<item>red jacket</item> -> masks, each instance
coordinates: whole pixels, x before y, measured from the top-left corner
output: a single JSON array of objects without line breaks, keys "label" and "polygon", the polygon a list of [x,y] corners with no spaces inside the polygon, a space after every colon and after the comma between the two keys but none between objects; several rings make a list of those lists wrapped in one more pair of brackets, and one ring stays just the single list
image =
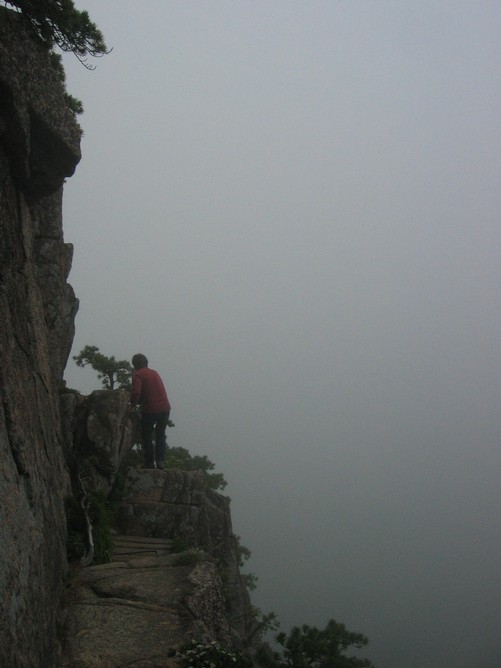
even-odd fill
[{"label": "red jacket", "polygon": [[159,374],[155,370],[145,367],[134,371],[132,375],[132,386],[131,405],[134,406],[140,403],[142,413],[150,414],[166,412],[169,412],[171,408],[165,388]]}]

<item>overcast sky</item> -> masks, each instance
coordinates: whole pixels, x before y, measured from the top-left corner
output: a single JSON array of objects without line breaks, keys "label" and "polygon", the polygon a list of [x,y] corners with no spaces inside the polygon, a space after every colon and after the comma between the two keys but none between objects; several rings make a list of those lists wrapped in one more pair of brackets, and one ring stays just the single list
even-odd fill
[{"label": "overcast sky", "polygon": [[[273,0],[265,1],[77,0],[102,30],[112,51],[90,73],[73,57],[65,57],[69,92],[83,101],[83,160],[65,187],[64,238],[76,246],[70,281],[81,301],[73,355],[88,343],[122,359],[142,351],[164,378],[173,406],[169,443],[209,457],[227,479],[235,531],[253,554],[247,568],[260,578],[252,601],[265,612],[275,610],[286,632],[295,624],[325,625],[331,617],[370,637],[365,654],[380,668],[498,668],[501,664],[501,448],[501,122],[501,3],[497,0]],[[99,386],[95,375],[68,362],[67,383],[86,393]]]}]

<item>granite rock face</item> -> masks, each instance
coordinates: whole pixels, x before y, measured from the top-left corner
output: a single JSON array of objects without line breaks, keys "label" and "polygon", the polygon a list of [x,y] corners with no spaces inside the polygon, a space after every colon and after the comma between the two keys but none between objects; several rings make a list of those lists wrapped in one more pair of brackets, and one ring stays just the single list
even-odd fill
[{"label": "granite rock face", "polygon": [[[121,666],[126,660],[130,666],[173,666],[175,650],[191,638],[220,642],[228,647],[246,648],[256,623],[246,586],[239,569],[239,543],[233,532],[229,499],[209,488],[204,473],[199,471],[145,469],[129,467],[126,472],[116,528],[121,545],[136,537],[147,543],[162,541],[169,544],[177,543],[185,552],[178,554],[137,557],[135,552],[120,557],[119,562],[81,569],[71,582],[61,621],[63,652],[62,665],[66,667]],[[74,484],[76,473],[85,481],[85,491],[108,494],[139,434],[137,414],[128,410],[128,392],[102,390],[85,397],[74,392],[65,393],[61,396],[65,448]]]},{"label": "granite rock face", "polygon": [[0,15],[0,86],[2,143],[11,164],[11,172],[17,187],[33,203],[60,190],[65,178],[72,176],[80,159],[80,144],[81,132],[70,109],[65,102],[63,85],[57,72],[51,67],[49,52],[43,45],[28,34],[14,12],[1,8]]},{"label": "granite rock face", "polygon": [[227,646],[231,646],[231,637],[221,583],[216,566],[207,555],[200,553],[188,564],[181,553],[160,557],[132,557],[122,562],[90,567],[81,572],[70,593],[63,621],[65,642],[61,666],[68,668],[120,667],[124,665],[145,668],[158,668],[179,665],[179,660],[174,658],[176,652],[190,637],[205,638],[207,642],[216,640]]},{"label": "granite rock face", "polygon": [[65,104],[62,84],[48,65],[48,52],[25,34],[11,13],[1,8],[0,13],[0,324],[0,561],[0,617],[3,621],[0,637],[0,666],[51,666],[57,653],[56,630],[57,604],[63,590],[66,572],[64,495],[70,490],[63,454],[58,390],[73,337],[73,319],[79,304],[66,280],[71,263],[71,247],[64,243],[61,222],[61,191],[64,178],[72,174],[80,158],[80,129]]},{"label": "granite rock face", "polygon": [[129,392],[122,390],[96,390],[86,397],[77,393],[62,393],[61,398],[63,428],[67,457],[73,476],[80,473],[86,476],[88,491],[99,491],[106,495],[110,493],[117,473],[133,445],[139,440],[139,422],[137,414],[128,410]]},{"label": "granite rock face", "polygon": [[[121,548],[111,554],[112,563],[82,569],[71,583],[61,621],[63,640],[63,666],[85,668],[96,666],[116,667],[125,665],[147,667],[174,666],[176,650],[192,638],[204,643],[218,642],[229,648],[246,649],[256,624],[248,593],[239,570],[238,541],[232,531],[229,499],[207,488],[203,473],[174,470],[130,469],[125,480],[125,491],[115,540]],[[182,552],[169,554],[155,546],[163,543],[172,546],[177,543]],[[147,546],[146,553],[137,553],[142,541]],[[127,550],[125,544],[137,546]]]},{"label": "granite rock face", "polygon": [[176,665],[175,653],[189,637],[216,639],[227,646],[232,645],[220,580],[215,565],[203,554],[192,564],[184,565],[178,554],[157,558],[153,557],[131,558],[126,561],[87,568],[82,571],[70,594],[63,621],[65,642],[61,666],[65,668],[80,668],[134,666],[157,668]]},{"label": "granite rock face", "polygon": [[236,646],[244,646],[255,622],[252,612],[248,593],[239,570],[238,540],[233,532],[229,499],[207,487],[202,472],[171,470],[130,469],[128,473],[120,516],[120,529],[123,534],[175,539],[180,538],[190,546],[202,549],[213,557],[219,565],[225,584],[227,607],[233,635],[233,641]]}]

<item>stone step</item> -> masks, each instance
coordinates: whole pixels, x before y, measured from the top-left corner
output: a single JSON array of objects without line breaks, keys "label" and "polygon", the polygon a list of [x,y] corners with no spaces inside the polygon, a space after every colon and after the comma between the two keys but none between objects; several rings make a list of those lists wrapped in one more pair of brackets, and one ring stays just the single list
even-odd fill
[{"label": "stone step", "polygon": [[120,561],[127,557],[147,555],[152,556],[163,556],[171,554],[173,541],[170,539],[134,536],[117,535],[113,537],[113,548],[111,554],[111,561]]}]

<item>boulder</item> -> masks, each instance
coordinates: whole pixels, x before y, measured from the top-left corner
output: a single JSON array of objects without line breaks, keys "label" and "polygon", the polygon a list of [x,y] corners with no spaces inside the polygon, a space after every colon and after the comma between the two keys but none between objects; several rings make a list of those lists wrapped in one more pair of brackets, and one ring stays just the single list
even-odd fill
[{"label": "boulder", "polygon": [[124,390],[96,390],[82,400],[77,398],[74,404],[74,414],[71,428],[74,460],[78,469],[85,476],[87,491],[101,491],[106,495],[111,491],[117,472],[139,436],[139,423],[137,414],[128,409],[129,399],[129,392]]}]

